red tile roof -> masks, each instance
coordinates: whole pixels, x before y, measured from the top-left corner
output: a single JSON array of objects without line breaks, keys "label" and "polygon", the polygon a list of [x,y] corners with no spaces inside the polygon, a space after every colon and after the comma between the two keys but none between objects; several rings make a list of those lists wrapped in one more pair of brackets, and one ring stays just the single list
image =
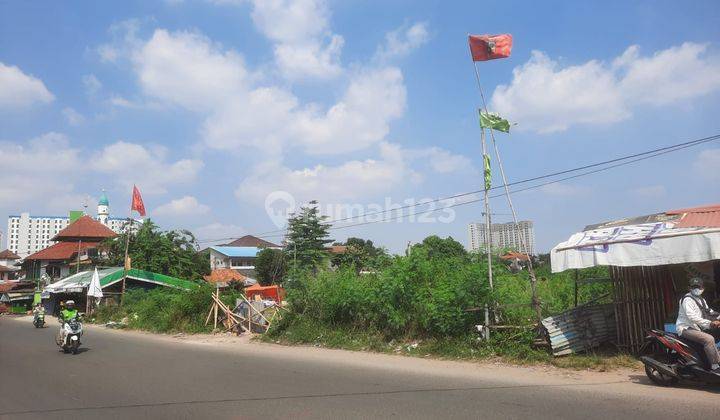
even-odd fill
[{"label": "red tile roof", "polygon": [[710,227],[715,228],[720,227],[720,204],[711,205],[668,211],[667,214],[678,214],[682,215],[681,219],[674,226],[680,228],[693,227]]},{"label": "red tile roof", "polygon": [[517,259],[521,261],[525,261],[529,260],[528,256],[524,254],[516,252],[510,251],[504,255],[500,256],[500,258],[506,260],[510,260]]},{"label": "red tile roof", "polygon": [[0,293],[9,292],[15,290],[20,290],[34,288],[33,282],[28,282],[11,281],[0,284]]},{"label": "red tile roof", "polygon": [[265,240],[261,239],[251,235],[246,235],[227,244],[221,245],[222,246],[247,247],[267,248],[270,247],[279,248],[279,245],[274,244]]},{"label": "red tile roof", "polygon": [[348,247],[344,245],[333,245],[325,249],[333,254],[345,254],[347,251]]},{"label": "red tile roof", "polygon": [[100,241],[103,239],[114,237],[118,235],[110,229],[108,227],[86,215],[79,218],[57,234],[52,240],[53,241],[73,240],[84,239],[93,239]]},{"label": "red tile roof", "polygon": [[51,246],[35,253],[25,258],[25,261],[32,260],[68,260],[77,254],[78,250],[84,250],[90,248],[96,248],[100,242],[59,242]]},{"label": "red tile roof", "polygon": [[1,252],[0,253],[0,259],[20,259],[22,258],[8,249],[6,249]]},{"label": "red tile roof", "polygon": [[212,270],[211,275],[203,276],[203,277],[207,282],[212,283],[226,283],[232,281],[236,281],[240,282],[244,281],[247,277],[240,273],[234,270],[226,268]]}]

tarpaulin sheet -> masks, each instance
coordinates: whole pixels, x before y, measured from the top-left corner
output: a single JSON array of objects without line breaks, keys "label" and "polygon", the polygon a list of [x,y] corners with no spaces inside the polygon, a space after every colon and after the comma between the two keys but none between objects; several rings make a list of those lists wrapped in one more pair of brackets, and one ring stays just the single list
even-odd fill
[{"label": "tarpaulin sheet", "polygon": [[575,233],[568,240],[557,245],[551,252],[552,272],[559,272],[569,269],[578,269],[602,265],[619,266],[651,266],[699,262],[720,259],[720,228],[674,228],[674,223],[658,222],[605,228]]}]

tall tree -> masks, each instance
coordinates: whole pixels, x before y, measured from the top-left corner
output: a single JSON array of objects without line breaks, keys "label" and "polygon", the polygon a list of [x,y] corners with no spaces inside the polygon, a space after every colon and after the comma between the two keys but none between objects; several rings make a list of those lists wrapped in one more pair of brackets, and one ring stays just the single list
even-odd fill
[{"label": "tall tree", "polygon": [[255,263],[255,270],[258,282],[263,286],[265,286],[281,282],[287,271],[287,266],[285,253],[281,250],[277,249],[267,248],[260,251],[257,256]]},{"label": "tall tree", "polygon": [[303,206],[298,213],[291,216],[288,221],[288,229],[287,244],[285,250],[287,254],[288,260],[292,262],[293,266],[300,269],[310,269],[314,268],[321,262],[327,258],[328,254],[325,246],[333,241],[328,238],[329,224],[324,222],[326,217],[319,214],[316,201],[311,201],[308,206]]},{"label": "tall tree", "polygon": [[434,258],[463,257],[467,255],[467,251],[464,249],[463,245],[456,241],[451,236],[444,239],[434,235],[424,238],[422,243],[413,245],[411,249],[412,252],[419,251],[421,250],[427,253],[428,257]]},{"label": "tall tree", "polygon": [[345,266],[354,266],[358,272],[364,269],[368,269],[379,268],[386,259],[387,251],[383,248],[379,247],[375,247],[372,241],[354,237],[350,237],[343,243],[337,242],[333,245],[342,245],[347,247],[345,253],[334,255],[332,259],[333,265],[338,267]]},{"label": "tall tree", "polygon": [[[132,263],[132,267],[180,278],[195,280],[200,280],[203,275],[209,274],[210,270],[209,257],[207,253],[197,251],[197,243],[192,233],[186,230],[168,231],[161,231],[155,223],[147,218],[135,233],[130,233],[128,252]],[[112,266],[123,266],[124,250],[127,232],[107,241],[102,245],[106,253],[100,264]]]}]

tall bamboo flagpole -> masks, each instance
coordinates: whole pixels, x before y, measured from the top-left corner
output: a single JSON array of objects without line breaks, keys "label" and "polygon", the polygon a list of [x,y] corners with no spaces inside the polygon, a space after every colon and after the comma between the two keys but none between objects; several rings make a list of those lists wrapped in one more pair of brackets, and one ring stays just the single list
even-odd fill
[{"label": "tall bamboo flagpole", "polygon": [[[492,266],[492,240],[490,217],[489,192],[490,187],[483,177],[484,192],[485,226],[485,249],[487,254],[488,270],[488,280],[491,291],[494,290]],[[481,141],[483,157],[483,168],[485,168],[486,161],[490,158],[487,152],[487,148],[484,128],[481,125]],[[477,67],[477,63],[473,60],[472,51],[468,43],[471,59],[473,63],[477,84],[484,104],[484,98],[480,82],[479,71]],[[484,177],[485,175],[485,171],[483,171]]]},{"label": "tall bamboo flagpole", "polygon": [[[503,181],[504,189],[512,215],[515,228],[518,232],[522,251],[528,259],[528,270],[530,278],[532,297],[532,305],[536,313],[538,323],[542,318],[542,314],[539,300],[537,296],[536,277],[524,233],[520,231],[516,212],[510,196],[509,188],[497,145],[494,135],[493,129],[489,128],[491,138]],[[480,81],[479,72],[476,61],[473,59],[476,80],[482,103],[482,108],[486,114],[489,114],[486,102]],[[489,207],[487,203],[488,186],[486,185],[485,191],[486,211],[486,227],[489,223]],[[486,149],[484,135],[484,129],[481,124],[483,144],[483,149],[484,159],[487,159]],[[472,60],[472,49],[469,44],[471,58]]]}]

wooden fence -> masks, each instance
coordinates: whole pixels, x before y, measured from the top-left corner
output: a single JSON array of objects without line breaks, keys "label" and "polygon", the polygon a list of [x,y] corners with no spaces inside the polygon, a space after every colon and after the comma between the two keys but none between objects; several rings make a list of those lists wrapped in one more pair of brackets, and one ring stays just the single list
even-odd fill
[{"label": "wooden fence", "polygon": [[672,270],[667,266],[637,267],[616,267],[612,266],[611,272],[614,288],[615,317],[617,324],[617,344],[621,349],[633,353],[637,353],[644,342],[647,330],[652,328],[663,329],[664,324],[668,317],[676,308],[676,292],[672,276]]}]

